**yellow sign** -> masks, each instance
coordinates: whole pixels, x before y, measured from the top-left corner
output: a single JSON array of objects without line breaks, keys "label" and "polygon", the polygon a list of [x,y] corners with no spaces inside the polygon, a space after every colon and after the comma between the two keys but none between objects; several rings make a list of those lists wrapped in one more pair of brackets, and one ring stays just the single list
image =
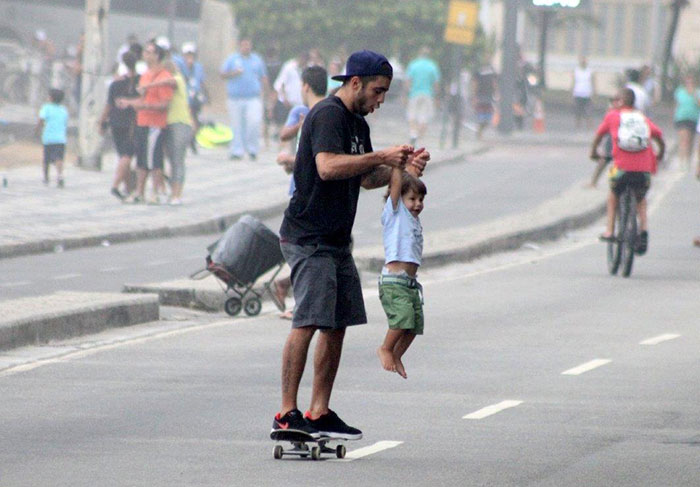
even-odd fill
[{"label": "yellow sign", "polygon": [[449,7],[447,24],[444,37],[446,42],[465,45],[471,45],[474,41],[478,18],[478,4],[473,1],[451,0]]}]

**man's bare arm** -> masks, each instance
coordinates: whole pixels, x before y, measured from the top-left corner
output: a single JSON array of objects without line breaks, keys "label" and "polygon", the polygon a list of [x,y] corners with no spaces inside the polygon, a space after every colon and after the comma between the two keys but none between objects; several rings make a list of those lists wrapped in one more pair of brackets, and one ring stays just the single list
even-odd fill
[{"label": "man's bare arm", "polygon": [[384,165],[404,168],[409,155],[413,149],[407,145],[402,145],[364,154],[339,154],[324,152],[317,154],[316,159],[316,164],[319,175],[322,180],[333,180],[344,179],[364,174],[379,166]]},{"label": "man's bare arm", "polygon": [[362,176],[361,186],[365,189],[375,189],[383,187],[387,185],[391,178],[392,168],[388,166],[379,166]]}]

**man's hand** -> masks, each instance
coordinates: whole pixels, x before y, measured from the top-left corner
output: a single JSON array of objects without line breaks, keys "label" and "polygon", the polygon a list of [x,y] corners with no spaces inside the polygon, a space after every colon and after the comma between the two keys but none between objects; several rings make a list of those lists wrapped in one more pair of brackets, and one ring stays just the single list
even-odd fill
[{"label": "man's hand", "polygon": [[389,166],[403,169],[405,167],[409,157],[413,152],[413,147],[409,145],[403,145],[399,146],[396,146],[385,149],[379,152],[383,164]]},{"label": "man's hand", "polygon": [[417,150],[410,154],[407,160],[407,163],[405,167],[407,172],[417,178],[421,177],[430,158],[430,154],[424,147]]}]

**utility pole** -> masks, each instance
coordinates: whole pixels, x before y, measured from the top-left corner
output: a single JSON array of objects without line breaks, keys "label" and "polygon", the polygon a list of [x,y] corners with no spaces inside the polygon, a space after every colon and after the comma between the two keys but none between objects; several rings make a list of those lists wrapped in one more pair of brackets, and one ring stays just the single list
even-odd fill
[{"label": "utility pole", "polygon": [[110,0],[85,0],[85,11],[84,38],[82,60],[82,82],[80,100],[78,131],[78,165],[86,169],[101,170],[101,146],[102,138],[99,133],[97,125],[101,109],[104,104],[106,87],[104,81],[104,63],[108,40],[107,20],[110,6]]},{"label": "utility pole", "polygon": [[504,10],[502,56],[501,76],[499,85],[500,89],[500,122],[497,129],[502,133],[510,134],[514,128],[513,101],[516,87],[517,65],[517,42],[516,38],[518,10],[518,0],[504,0]]},{"label": "utility pole", "polygon": [[177,12],[177,0],[169,0],[167,9],[168,17],[168,28],[167,32],[168,38],[172,45],[174,46],[174,26],[176,18]]}]

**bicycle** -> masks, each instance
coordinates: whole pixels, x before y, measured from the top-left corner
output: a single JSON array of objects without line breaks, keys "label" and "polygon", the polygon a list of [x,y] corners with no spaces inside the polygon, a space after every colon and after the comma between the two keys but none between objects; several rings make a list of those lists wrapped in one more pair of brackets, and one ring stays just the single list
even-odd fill
[{"label": "bicycle", "polygon": [[622,263],[622,277],[629,277],[631,273],[638,239],[637,207],[637,203],[633,187],[629,184],[625,184],[625,188],[619,197],[615,215],[615,231],[613,240],[608,242],[607,249],[607,259],[608,269],[611,275],[616,275]]}]

